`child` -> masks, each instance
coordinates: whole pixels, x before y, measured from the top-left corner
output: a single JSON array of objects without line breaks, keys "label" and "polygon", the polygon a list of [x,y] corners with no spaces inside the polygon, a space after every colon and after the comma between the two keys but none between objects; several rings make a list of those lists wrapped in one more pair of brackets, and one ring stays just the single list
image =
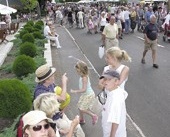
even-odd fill
[{"label": "child", "polygon": [[127,136],[126,129],[126,106],[125,101],[128,95],[126,91],[123,89],[119,87],[119,81],[120,77],[119,73],[112,69],[110,69],[103,73],[103,75],[99,78],[105,79],[104,84],[105,89],[108,91],[107,96],[107,98],[105,104],[103,105],[102,118],[103,137],[125,137]]},{"label": "child", "polygon": [[98,116],[89,110],[92,107],[94,99],[95,99],[95,95],[93,90],[91,86],[90,80],[88,74],[88,67],[86,63],[82,61],[78,61],[75,67],[77,72],[80,76],[79,83],[79,89],[75,90],[71,90],[72,93],[82,93],[81,97],[80,98],[78,103],[78,107],[80,115],[80,124],[85,124],[84,116],[82,115],[86,114],[90,115],[92,118],[92,123],[93,125],[97,123],[98,117]]},{"label": "child", "polygon": [[88,24],[88,33],[92,34],[92,30],[94,29],[94,25],[92,19],[92,18],[93,17],[89,16],[88,22],[87,26]]}]

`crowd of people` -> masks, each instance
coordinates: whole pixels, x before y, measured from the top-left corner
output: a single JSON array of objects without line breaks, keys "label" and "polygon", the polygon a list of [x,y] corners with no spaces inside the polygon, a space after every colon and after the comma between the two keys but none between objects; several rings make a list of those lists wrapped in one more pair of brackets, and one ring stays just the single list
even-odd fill
[{"label": "crowd of people", "polygon": [[[105,59],[107,64],[104,68],[98,83],[100,89],[106,93],[106,100],[102,105],[102,121],[103,137],[127,137],[126,124],[126,98],[129,97],[124,85],[127,83],[130,68],[122,63],[124,61],[131,61],[131,58],[125,50],[119,48],[119,39],[123,39],[123,34],[134,33],[137,23],[137,30],[140,31],[144,27],[142,31],[144,32],[145,44],[141,63],[145,64],[145,55],[150,48],[152,51],[153,67],[156,68],[160,67],[156,63],[156,50],[158,33],[165,20],[170,19],[166,10],[165,5],[149,6],[144,7],[139,4],[135,5],[117,6],[109,4],[93,5],[89,4],[85,6],[84,4],[80,5],[56,6],[47,1],[46,8],[48,12],[44,29],[44,36],[48,39],[55,42],[56,48],[61,48],[58,37],[59,35],[52,31],[56,30],[52,26],[53,23],[59,23],[61,26],[67,23],[71,29],[74,25],[80,29],[87,28],[89,34],[95,34],[100,32],[103,46],[105,47]],[[40,66],[35,72],[36,76],[35,80],[37,83],[34,93],[33,110],[24,115],[23,119],[24,127],[24,136],[37,137],[43,135],[47,137],[57,137],[61,136],[65,137],[69,137],[73,136],[78,137],[85,137],[85,134],[80,124],[86,124],[84,114],[91,116],[92,121],[92,125],[97,124],[98,119],[98,115],[90,109],[92,106],[95,99],[95,93],[92,87],[88,71],[87,63],[81,60],[77,60],[75,67],[76,72],[80,76],[79,81],[79,89],[71,89],[70,93],[82,93],[77,104],[77,108],[79,112],[79,116],[77,116],[72,120],[69,119],[65,113],[66,109],[65,109],[69,104],[70,98],[68,97],[67,82],[68,80],[66,72],[61,79],[62,83],[60,95],[56,93],[56,86],[54,76],[56,69],[47,65]],[[67,102],[65,106],[61,108],[61,104]],[[145,26],[143,26],[143,21],[145,22]]]}]

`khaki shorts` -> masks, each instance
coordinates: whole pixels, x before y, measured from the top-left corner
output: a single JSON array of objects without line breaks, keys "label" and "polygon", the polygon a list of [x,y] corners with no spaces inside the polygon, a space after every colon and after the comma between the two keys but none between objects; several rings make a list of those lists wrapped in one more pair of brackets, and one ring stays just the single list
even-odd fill
[{"label": "khaki shorts", "polygon": [[152,40],[154,41],[150,40],[149,39],[149,43],[146,43],[146,40],[144,43],[145,45],[144,50],[151,50],[149,49],[153,50],[156,50],[158,43],[157,45],[157,40]]},{"label": "khaki shorts", "polygon": [[106,50],[112,47],[119,47],[119,42],[117,38],[113,39],[110,39],[106,38],[106,44],[105,42],[106,46],[105,48]]}]

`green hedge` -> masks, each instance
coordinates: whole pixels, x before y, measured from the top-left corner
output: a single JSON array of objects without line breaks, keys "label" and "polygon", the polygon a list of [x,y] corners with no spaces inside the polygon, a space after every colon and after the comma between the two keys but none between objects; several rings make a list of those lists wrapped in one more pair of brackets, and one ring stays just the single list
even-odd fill
[{"label": "green hedge", "polygon": [[12,69],[15,75],[18,77],[26,76],[30,73],[31,73],[35,72],[36,66],[36,64],[34,60],[32,60],[34,59],[30,57],[25,55],[21,55],[17,57],[14,62],[13,65]]},{"label": "green hedge", "polygon": [[0,113],[0,117],[7,118],[15,118],[20,114],[22,113],[30,110],[32,106],[32,97],[29,88],[19,80],[17,79],[4,79],[0,80]]}]

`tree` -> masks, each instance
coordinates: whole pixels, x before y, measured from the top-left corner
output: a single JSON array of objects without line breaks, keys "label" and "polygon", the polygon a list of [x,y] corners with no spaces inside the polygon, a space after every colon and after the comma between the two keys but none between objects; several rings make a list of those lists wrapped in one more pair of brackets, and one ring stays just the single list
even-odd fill
[{"label": "tree", "polygon": [[31,12],[32,10],[37,7],[38,3],[38,0],[20,0],[24,7],[24,9],[28,9],[31,14]]},{"label": "tree", "polygon": [[30,10],[28,11],[32,11],[37,5],[38,1],[36,0],[20,0],[24,7],[24,8]]}]

